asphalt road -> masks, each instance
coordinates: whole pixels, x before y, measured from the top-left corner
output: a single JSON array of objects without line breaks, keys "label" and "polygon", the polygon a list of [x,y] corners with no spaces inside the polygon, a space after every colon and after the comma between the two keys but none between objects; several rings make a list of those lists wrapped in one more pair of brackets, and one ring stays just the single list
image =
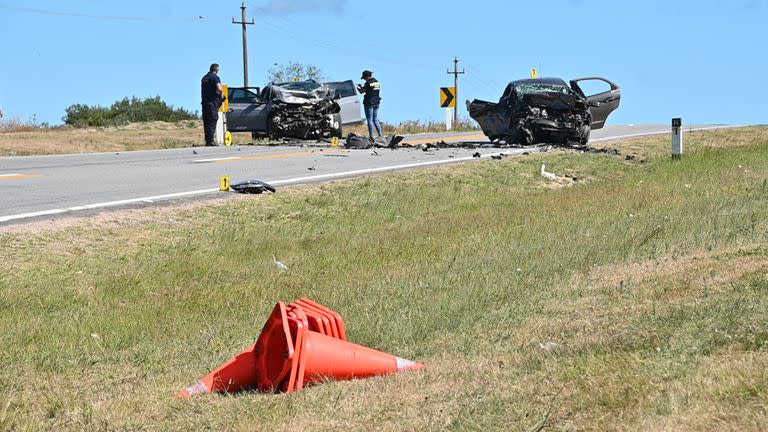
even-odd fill
[{"label": "asphalt road", "polygon": [[[245,146],[241,147],[204,147],[134,152],[0,158],[0,224],[14,223],[33,218],[53,217],[85,210],[102,209],[217,194],[220,176],[229,176],[232,183],[255,178],[278,186],[325,181],[374,173],[474,160],[473,154],[478,151],[484,159],[494,154],[520,155],[531,150],[486,148],[474,149],[443,149],[426,152],[415,149],[402,149],[353,150],[313,147],[281,146]],[[669,133],[669,125],[639,125],[635,126],[610,126],[592,133],[592,142],[635,136]],[[413,143],[433,142],[442,139],[449,141],[488,141],[481,133],[471,133],[416,135],[407,137],[406,141]],[[712,129],[720,126],[700,126],[692,129]]]}]

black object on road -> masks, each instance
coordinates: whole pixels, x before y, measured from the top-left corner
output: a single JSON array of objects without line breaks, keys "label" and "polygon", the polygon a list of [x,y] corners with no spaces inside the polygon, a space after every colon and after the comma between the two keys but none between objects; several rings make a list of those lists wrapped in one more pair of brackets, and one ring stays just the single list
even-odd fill
[{"label": "black object on road", "polygon": [[269,184],[258,180],[253,179],[229,185],[231,189],[237,192],[247,194],[260,194],[268,191],[274,193],[276,192],[276,188]]}]

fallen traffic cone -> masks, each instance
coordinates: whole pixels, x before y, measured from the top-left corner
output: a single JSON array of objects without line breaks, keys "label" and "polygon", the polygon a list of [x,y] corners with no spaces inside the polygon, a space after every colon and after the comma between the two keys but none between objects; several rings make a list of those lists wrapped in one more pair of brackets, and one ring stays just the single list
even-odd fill
[{"label": "fallen traffic cone", "polygon": [[201,379],[194,385],[182,390],[176,397],[186,397],[213,392],[235,392],[256,387],[263,392],[271,392],[279,389],[286,392],[301,391],[305,385],[328,380],[347,380],[422,368],[423,365],[382,352],[346,341],[346,332],[341,315],[308,299],[301,299],[287,306],[279,301],[264,326],[256,344],[241,353]]}]

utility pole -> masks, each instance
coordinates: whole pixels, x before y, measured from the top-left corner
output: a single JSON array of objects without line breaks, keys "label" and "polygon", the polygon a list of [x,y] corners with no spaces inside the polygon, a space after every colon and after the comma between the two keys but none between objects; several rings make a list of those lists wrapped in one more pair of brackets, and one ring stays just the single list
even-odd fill
[{"label": "utility pole", "polygon": [[459,113],[459,105],[458,101],[459,95],[459,74],[466,74],[465,70],[459,71],[458,68],[458,64],[459,60],[458,57],[455,57],[454,62],[454,71],[447,71],[448,75],[453,74],[455,79],[454,85],[455,89],[455,93],[456,103],[454,107],[454,117],[453,122],[455,126],[453,127],[458,127]]},{"label": "utility pole", "polygon": [[244,0],[241,7],[242,17],[242,21],[237,21],[233,16],[232,21],[233,24],[242,24],[243,50],[244,79],[244,87],[249,87],[248,76],[248,61],[247,38],[247,25],[251,25],[255,24],[255,20],[247,21],[247,15],[245,2]]}]

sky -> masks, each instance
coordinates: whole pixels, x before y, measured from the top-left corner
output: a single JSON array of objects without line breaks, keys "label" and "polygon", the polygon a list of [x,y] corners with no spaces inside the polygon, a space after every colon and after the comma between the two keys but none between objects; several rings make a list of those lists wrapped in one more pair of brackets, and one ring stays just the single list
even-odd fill
[{"label": "sky", "polygon": [[[453,86],[453,58],[458,57],[466,74],[460,76],[459,96],[462,116],[466,117],[465,99],[498,100],[507,82],[528,77],[533,67],[542,75],[567,79],[596,75],[608,78],[623,87],[621,107],[609,117],[608,124],[668,123],[672,117],[683,117],[686,124],[768,124],[768,57],[765,45],[768,40],[768,0],[631,1],[565,0],[536,1],[494,0],[455,1],[247,0],[248,16],[256,21],[248,30],[250,85],[265,85],[269,68],[292,61],[318,66],[329,80],[359,80],[362,69],[371,69],[382,84],[381,120],[395,123],[407,120],[443,121],[446,113],[439,106],[439,87]],[[61,124],[66,108],[75,103],[107,106],[122,98],[159,96],[174,106],[200,111],[200,79],[214,62],[221,64],[220,76],[224,84],[243,85],[242,32],[231,20],[240,17],[240,0],[130,1],[92,0],[0,0],[0,35],[3,53],[0,62],[0,103],[7,118]]]}]

